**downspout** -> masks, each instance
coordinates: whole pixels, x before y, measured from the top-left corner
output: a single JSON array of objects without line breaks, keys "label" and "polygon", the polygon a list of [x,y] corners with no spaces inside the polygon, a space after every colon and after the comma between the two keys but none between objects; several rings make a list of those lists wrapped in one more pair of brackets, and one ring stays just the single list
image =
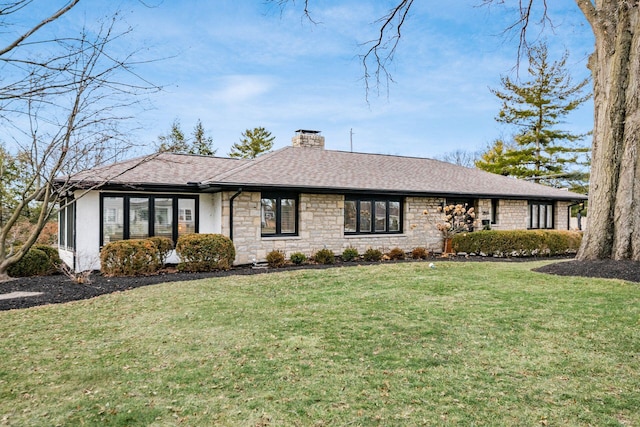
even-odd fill
[{"label": "downspout", "polygon": [[233,241],[233,206],[234,199],[242,193],[242,188],[240,188],[229,200],[230,204],[229,227],[229,239]]}]

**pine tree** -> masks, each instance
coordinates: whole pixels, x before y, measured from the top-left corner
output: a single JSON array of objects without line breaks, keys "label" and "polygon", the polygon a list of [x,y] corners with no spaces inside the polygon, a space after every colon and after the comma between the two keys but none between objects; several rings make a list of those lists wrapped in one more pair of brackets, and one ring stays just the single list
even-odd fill
[{"label": "pine tree", "polygon": [[273,137],[269,131],[262,127],[258,127],[253,129],[248,129],[240,135],[243,135],[239,143],[235,143],[231,148],[229,155],[229,157],[236,158],[244,158],[251,159],[271,150],[275,137]]},{"label": "pine tree", "polygon": [[480,169],[496,174],[507,176],[519,176],[523,173],[517,169],[524,168],[524,166],[520,166],[514,158],[516,151],[512,145],[505,143],[503,139],[496,139],[493,144],[487,147],[487,151],[482,154],[479,159],[475,161],[475,166]]},{"label": "pine tree", "polygon": [[168,134],[159,136],[158,139],[160,143],[158,147],[158,151],[162,152],[181,153],[187,153],[189,149],[188,145],[183,132],[180,127],[180,123],[178,119],[175,119]]},{"label": "pine tree", "polygon": [[207,136],[201,121],[199,119],[193,131],[193,138],[189,140],[185,137],[184,133],[181,129],[179,120],[175,118],[170,131],[167,135],[162,135],[158,137],[159,143],[157,151],[164,152],[209,156],[214,156],[217,150],[213,148],[213,139]]},{"label": "pine tree", "polygon": [[203,125],[199,119],[193,131],[193,139],[190,150],[190,154],[194,154],[206,156],[213,156],[217,153],[217,149],[213,149],[213,140],[211,137],[207,137]]},{"label": "pine tree", "polygon": [[502,89],[490,91],[502,101],[502,107],[496,119],[497,121],[517,128],[512,146],[506,148],[503,141],[493,146],[475,166],[490,171],[498,169],[500,173],[554,186],[584,187],[586,176],[585,167],[588,163],[589,148],[582,142],[588,134],[578,134],[558,128],[564,118],[591,97],[591,93],[583,94],[589,82],[588,78],[575,84],[566,68],[568,56],[566,52],[559,61],[549,62],[547,46],[543,43],[530,48],[528,73],[531,79],[523,82],[515,82],[508,77],[501,78]]}]

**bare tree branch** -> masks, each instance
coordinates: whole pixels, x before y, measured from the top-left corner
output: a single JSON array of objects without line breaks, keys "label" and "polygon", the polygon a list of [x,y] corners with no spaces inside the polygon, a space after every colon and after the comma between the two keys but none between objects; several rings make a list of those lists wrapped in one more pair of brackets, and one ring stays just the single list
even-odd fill
[{"label": "bare tree branch", "polygon": [[367,52],[360,57],[363,65],[365,86],[367,101],[370,88],[369,83],[371,76],[369,71],[370,69],[369,62],[373,57],[374,65],[373,75],[375,79],[375,85],[378,91],[383,77],[387,90],[389,84],[393,79],[387,68],[387,64],[392,61],[402,34],[402,29],[414,0],[403,0],[390,10],[388,14],[376,21],[380,26],[377,38],[365,43],[371,45]]},{"label": "bare tree branch", "polygon": [[[14,185],[18,199],[9,218],[0,225],[0,278],[6,275],[7,268],[21,258],[38,237],[61,197],[69,187],[56,181],[56,177],[117,160],[118,156],[132,147],[132,142],[118,130],[118,123],[133,113],[121,114],[140,102],[138,96],[160,90],[137,74],[132,52],[121,58],[113,55],[112,44],[129,33],[130,29],[120,32],[116,28],[118,13],[93,31],[83,30],[79,36],[48,40],[45,58],[33,62],[28,55],[30,50],[23,50],[20,62],[10,63],[16,66],[12,84],[0,88],[0,119],[5,123],[5,138],[11,138],[16,149],[16,155],[26,159],[24,177]],[[19,247],[14,246],[10,238],[19,222],[37,202],[41,209],[29,234],[24,236]],[[45,57],[41,48],[30,54],[36,57]],[[24,42],[21,49],[29,44]]]},{"label": "bare tree branch", "polygon": [[[80,0],[71,0],[67,5],[61,8],[56,12],[50,16],[44,19],[29,30],[0,50],[0,56],[10,52],[43,27],[59,18],[63,15],[68,12],[79,3]],[[20,9],[14,8],[9,9],[9,12],[12,13]],[[5,14],[5,10],[4,9],[0,15]],[[22,4],[20,8],[24,7],[26,5]]]}]

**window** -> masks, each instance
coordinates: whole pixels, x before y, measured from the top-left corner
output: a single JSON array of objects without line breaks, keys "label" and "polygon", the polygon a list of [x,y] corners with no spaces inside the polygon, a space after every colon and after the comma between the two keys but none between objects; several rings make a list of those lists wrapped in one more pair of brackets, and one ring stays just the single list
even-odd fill
[{"label": "window", "polygon": [[60,202],[61,207],[58,214],[59,220],[59,237],[58,244],[60,248],[68,250],[75,250],[75,202],[70,199],[65,199]]},{"label": "window", "polygon": [[[152,236],[160,236],[169,238],[176,242],[179,235],[190,233],[196,233],[198,221],[197,212],[198,199],[194,196],[170,196],[166,195],[158,196],[120,195],[107,194],[101,196],[101,239],[102,245],[119,240],[145,238]],[[173,218],[178,218],[177,222]]]},{"label": "window", "polygon": [[178,200],[178,235],[188,234],[196,232],[196,223],[194,214],[196,209],[195,207],[196,199],[182,199],[182,198]]},{"label": "window", "polygon": [[296,194],[284,193],[263,193],[261,197],[261,236],[297,235],[297,202],[298,198]]},{"label": "window", "polygon": [[124,197],[103,197],[102,202],[103,206],[102,211],[103,216],[102,223],[102,245],[106,244],[112,241],[124,240],[124,224],[123,220],[124,214]]},{"label": "window", "polygon": [[347,197],[344,206],[344,234],[377,234],[402,233],[402,204],[400,199],[373,196],[375,197]]},{"label": "window", "polygon": [[491,199],[491,224],[497,224],[498,220],[498,205],[499,200],[497,199]]},{"label": "window", "polygon": [[154,199],[154,221],[153,228],[155,236],[167,237],[173,240],[173,198],[159,197]]},{"label": "window", "polygon": [[554,229],[554,207],[552,202],[544,201],[533,201],[529,203],[529,222],[528,229]]},{"label": "window", "polygon": [[150,236],[149,217],[149,198],[129,198],[129,239],[143,239]]}]

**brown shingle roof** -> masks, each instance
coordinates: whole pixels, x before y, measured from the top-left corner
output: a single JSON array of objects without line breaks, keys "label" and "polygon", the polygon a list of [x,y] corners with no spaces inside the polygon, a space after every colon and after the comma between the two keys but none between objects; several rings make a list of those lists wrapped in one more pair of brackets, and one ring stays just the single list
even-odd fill
[{"label": "brown shingle roof", "polygon": [[92,184],[98,183],[140,185],[162,185],[175,186],[186,185],[192,182],[200,182],[214,175],[222,173],[248,162],[247,160],[215,157],[163,153],[133,159],[98,168],[92,169],[75,174],[70,178],[72,182]]},{"label": "brown shingle roof", "polygon": [[585,196],[563,190],[489,173],[478,169],[468,168],[432,159],[324,150],[315,148],[287,147],[258,158],[240,167],[212,177],[208,182],[214,185],[226,184],[283,187],[381,192],[475,195],[490,196],[565,199],[569,200],[584,199]]},{"label": "brown shingle roof", "polygon": [[409,194],[459,195],[512,198],[578,200],[587,199],[583,195],[431,159],[385,155],[357,153],[298,147],[287,147],[250,160],[171,154],[165,153],[146,158],[140,158],[82,172],[73,176],[71,181],[98,183],[104,182],[112,184],[185,186],[196,182],[214,187],[236,187],[285,188],[314,191],[355,191]]}]

